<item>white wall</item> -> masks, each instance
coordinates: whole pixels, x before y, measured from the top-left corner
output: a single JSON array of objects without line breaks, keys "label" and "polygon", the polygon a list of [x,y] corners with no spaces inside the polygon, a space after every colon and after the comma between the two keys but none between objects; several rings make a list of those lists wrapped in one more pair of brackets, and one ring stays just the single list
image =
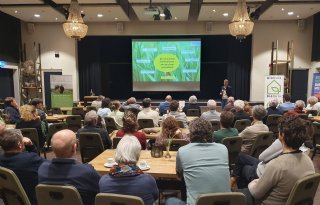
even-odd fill
[{"label": "white wall", "polygon": [[[264,21],[260,21],[255,24],[253,36],[252,51],[252,63],[250,97],[250,101],[263,101],[263,89],[260,82],[264,82],[264,76],[269,74],[269,65],[271,57],[271,47],[272,41],[279,40],[280,53],[279,58],[286,57],[287,42],[293,39],[294,43],[295,63],[294,68],[310,68],[312,34],[312,21],[310,18],[307,23],[307,28],[303,31],[298,31],[297,21],[284,21],[278,22]],[[75,42],[64,35],[61,24],[52,24],[40,23],[35,25],[35,33],[29,34],[23,24],[22,29],[22,42],[27,44],[27,51],[32,50],[32,46],[34,41],[41,44],[42,54],[41,59],[43,69],[62,69],[63,75],[73,75],[74,96],[74,100],[78,100],[79,93],[76,48]],[[225,34],[229,34],[227,23],[218,23],[214,22],[212,31],[208,33],[205,29],[205,22],[180,22],[176,23],[168,22],[137,22],[135,23],[124,23],[124,30],[121,34],[117,30],[116,23],[94,23],[88,24],[89,28],[88,35],[178,35],[182,34],[187,35],[200,34],[212,35]],[[59,51],[60,55],[58,59],[54,57],[54,51]],[[309,80],[309,91],[311,86],[311,80]]]}]

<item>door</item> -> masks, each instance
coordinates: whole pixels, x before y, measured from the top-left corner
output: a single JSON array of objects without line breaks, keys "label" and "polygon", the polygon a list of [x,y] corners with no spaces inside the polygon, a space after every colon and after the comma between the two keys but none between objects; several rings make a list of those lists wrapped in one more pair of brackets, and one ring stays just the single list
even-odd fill
[{"label": "door", "polygon": [[307,98],[308,80],[308,69],[302,69],[296,70],[298,69],[293,69],[292,72],[291,90],[291,94],[292,102],[294,102],[297,100],[302,100],[306,102]]}]

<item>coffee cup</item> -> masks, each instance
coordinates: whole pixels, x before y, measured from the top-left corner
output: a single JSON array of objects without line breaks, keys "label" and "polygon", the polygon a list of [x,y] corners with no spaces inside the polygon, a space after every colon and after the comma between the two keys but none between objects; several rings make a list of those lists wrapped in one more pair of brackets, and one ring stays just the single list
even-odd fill
[{"label": "coffee cup", "polygon": [[107,161],[108,164],[114,164],[114,162],[115,162],[113,158],[108,158]]},{"label": "coffee cup", "polygon": [[142,168],[146,168],[147,166],[147,161],[145,160],[141,160],[139,166]]}]

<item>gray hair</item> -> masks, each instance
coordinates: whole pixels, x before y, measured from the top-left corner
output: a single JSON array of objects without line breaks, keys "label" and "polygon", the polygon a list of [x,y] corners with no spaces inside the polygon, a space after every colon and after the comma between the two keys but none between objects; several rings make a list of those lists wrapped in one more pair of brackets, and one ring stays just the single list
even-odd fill
[{"label": "gray hair", "polygon": [[193,95],[189,97],[189,103],[193,104],[197,103],[197,97],[194,95]]},{"label": "gray hair", "polygon": [[308,98],[307,102],[311,105],[313,105],[317,103],[318,102],[318,98],[314,96],[312,96]]},{"label": "gray hair", "polygon": [[207,105],[210,110],[215,110],[216,108],[216,101],[211,99],[209,101],[208,99]]},{"label": "gray hair", "polygon": [[138,140],[135,136],[126,134],[120,141],[117,146],[115,153],[115,160],[118,164],[120,163],[127,164],[132,163],[136,164],[139,159],[141,150],[141,146],[139,141]]},{"label": "gray hair", "polygon": [[98,119],[98,115],[97,115],[96,111],[92,110],[88,112],[87,112],[84,119],[85,124],[96,125]]},{"label": "gray hair", "polygon": [[234,100],[235,102],[234,97],[230,96],[230,98],[229,96],[227,102],[234,102]]},{"label": "gray hair", "polygon": [[253,116],[255,119],[261,121],[267,114],[266,110],[265,110],[264,106],[260,105],[255,105],[252,110]]},{"label": "gray hair", "polygon": [[277,107],[278,103],[279,103],[277,98],[273,98],[275,99],[271,99],[271,101],[269,103],[269,107]]},{"label": "gray hair", "polygon": [[295,103],[295,107],[301,109],[302,110],[305,106],[305,102],[301,100],[297,100]]},{"label": "gray hair", "polygon": [[245,106],[244,101],[240,100],[236,100],[234,103],[234,107],[238,110],[243,110],[244,108],[244,104]]}]

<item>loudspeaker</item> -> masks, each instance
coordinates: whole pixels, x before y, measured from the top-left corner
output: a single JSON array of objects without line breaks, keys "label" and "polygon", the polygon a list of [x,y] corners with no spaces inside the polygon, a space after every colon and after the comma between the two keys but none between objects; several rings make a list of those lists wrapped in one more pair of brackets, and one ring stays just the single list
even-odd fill
[{"label": "loudspeaker", "polygon": [[208,22],[205,24],[205,28],[206,32],[210,33],[213,32],[213,22]]},{"label": "loudspeaker", "polygon": [[306,28],[306,21],[302,19],[301,19],[297,21],[298,30],[300,31],[304,31]]},{"label": "loudspeaker", "polygon": [[120,23],[116,23],[116,28],[118,33],[123,33],[124,29],[124,24],[119,22]]},{"label": "loudspeaker", "polygon": [[33,23],[27,23],[27,31],[29,34],[33,34],[35,31],[35,24]]}]

